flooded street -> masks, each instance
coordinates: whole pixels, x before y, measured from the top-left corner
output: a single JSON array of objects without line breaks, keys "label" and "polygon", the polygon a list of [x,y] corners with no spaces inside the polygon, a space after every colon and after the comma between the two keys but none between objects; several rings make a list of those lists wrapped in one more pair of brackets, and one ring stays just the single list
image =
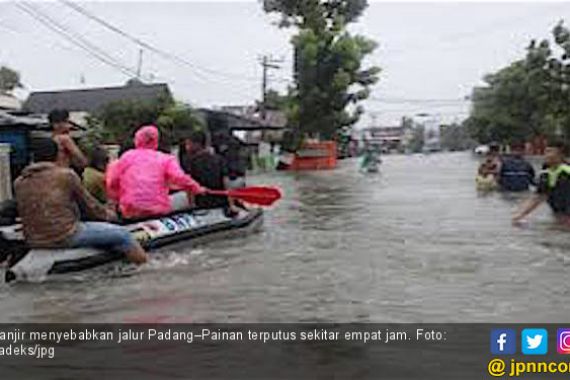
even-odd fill
[{"label": "flooded street", "polygon": [[341,161],[339,169],[330,172],[274,173],[252,177],[250,182],[280,185],[284,191],[284,199],[266,213],[263,231],[243,237],[216,241],[200,246],[158,251],[149,265],[137,271],[128,270],[68,277],[40,284],[0,285],[0,322],[259,322],[325,321],[392,322],[558,322],[569,314],[567,277],[570,266],[570,234],[557,230],[545,205],[524,228],[513,228],[509,218],[522,198],[495,193],[485,196],[476,194],[473,177],[478,163],[468,152],[425,156],[385,156],[380,175],[358,174],[356,160]]}]

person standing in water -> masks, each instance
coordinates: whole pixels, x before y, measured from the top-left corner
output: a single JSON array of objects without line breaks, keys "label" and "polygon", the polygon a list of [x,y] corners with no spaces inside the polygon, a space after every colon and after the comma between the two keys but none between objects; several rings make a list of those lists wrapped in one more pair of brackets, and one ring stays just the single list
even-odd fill
[{"label": "person standing in water", "polygon": [[529,162],[525,160],[524,155],[525,150],[523,143],[518,143],[512,145],[512,154],[502,160],[502,164],[499,173],[499,180],[498,182],[501,190],[511,192],[517,192],[528,191],[531,185],[535,185],[535,170]]},{"label": "person standing in water", "polygon": [[491,143],[489,146],[489,150],[484,161],[481,164],[478,169],[478,173],[476,177],[477,190],[486,191],[495,190],[498,185],[498,180],[502,165],[502,162],[500,154],[500,146],[496,143]]},{"label": "person standing in water", "polygon": [[541,173],[536,193],[528,200],[524,204],[518,212],[513,217],[513,223],[518,224],[528,215],[540,206],[543,202],[547,202],[556,217],[558,222],[570,226],[570,165],[566,164],[565,159],[566,150],[565,145],[561,142],[553,142],[548,145],[545,151],[545,158],[546,170]]}]

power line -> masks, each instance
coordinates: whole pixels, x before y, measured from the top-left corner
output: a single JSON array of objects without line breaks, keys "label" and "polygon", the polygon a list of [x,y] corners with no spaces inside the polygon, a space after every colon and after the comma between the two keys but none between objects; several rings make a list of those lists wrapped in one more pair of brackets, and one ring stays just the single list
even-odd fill
[{"label": "power line", "polygon": [[462,98],[436,99],[428,99],[398,98],[380,97],[370,96],[367,100],[375,102],[385,103],[390,104],[440,104],[455,104],[459,105],[462,103],[467,103],[471,101],[468,97]]},{"label": "power line", "polygon": [[38,9],[26,3],[15,2],[14,4],[21,10],[31,16],[49,29],[57,33],[76,46],[85,51],[100,61],[116,69],[129,76],[136,76],[136,71],[122,64],[105,52],[89,42],[87,40],[76,34],[75,35],[66,28]]},{"label": "power line", "polygon": [[[172,53],[159,48],[137,37],[130,34],[118,27],[100,18],[79,5],[67,0],[59,0],[65,5],[77,12],[110,30],[149,50],[165,59],[173,61],[179,64],[185,65],[190,67],[197,71],[203,71],[211,74],[228,78],[234,80],[258,81],[258,78],[228,73],[212,69],[201,67],[184,58]],[[199,72],[195,72],[196,74],[201,75]]]},{"label": "power line", "polygon": [[[76,33],[58,23],[50,17],[29,5],[30,4],[20,3],[26,5],[27,7],[16,4],[22,10],[30,15],[47,27],[51,30],[59,34],[67,40],[104,63],[113,67],[130,77],[137,77],[137,71],[118,62],[111,56],[100,49]],[[148,80],[157,79],[173,85],[182,86],[188,86],[190,85],[161,76],[155,76],[152,78],[144,78]]]},{"label": "power line", "polygon": [[57,32],[69,41],[82,48],[103,62],[117,68],[125,74],[131,76],[137,72],[131,68],[124,64],[97,46],[90,42],[78,33],[71,30],[48,15],[44,12],[40,11],[38,7],[34,7],[30,4],[23,3],[20,7],[21,9],[26,10],[22,6],[27,6],[29,13],[39,21],[50,29]]}]

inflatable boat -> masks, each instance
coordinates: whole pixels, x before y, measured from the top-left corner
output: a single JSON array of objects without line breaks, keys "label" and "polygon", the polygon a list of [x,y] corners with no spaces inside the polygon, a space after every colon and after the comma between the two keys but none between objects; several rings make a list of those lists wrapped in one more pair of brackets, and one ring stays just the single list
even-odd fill
[{"label": "inflatable boat", "polygon": [[[253,209],[246,211],[242,211],[236,216],[228,217],[222,209],[212,209],[181,212],[159,218],[131,223],[125,226],[146,250],[151,250],[168,245],[181,242],[195,242],[197,238],[212,237],[234,231],[246,232],[255,229],[261,225],[264,212],[260,209]],[[72,249],[37,249],[29,250],[25,249],[20,225],[0,226],[0,235],[2,255],[7,256],[11,254],[12,258],[5,273],[5,282],[20,281],[38,281],[49,275],[68,273],[81,271],[117,261],[121,261],[124,257],[117,253],[88,248]],[[5,252],[12,248],[12,252]]]}]

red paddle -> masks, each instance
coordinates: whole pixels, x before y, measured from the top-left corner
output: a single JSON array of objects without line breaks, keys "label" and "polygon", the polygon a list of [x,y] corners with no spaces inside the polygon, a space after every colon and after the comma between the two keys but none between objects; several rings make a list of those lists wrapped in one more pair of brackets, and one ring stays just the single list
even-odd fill
[{"label": "red paddle", "polygon": [[264,206],[270,206],[282,197],[280,189],[276,187],[257,186],[256,186],[227,190],[208,190],[206,194],[226,196],[230,197],[249,203]]}]

